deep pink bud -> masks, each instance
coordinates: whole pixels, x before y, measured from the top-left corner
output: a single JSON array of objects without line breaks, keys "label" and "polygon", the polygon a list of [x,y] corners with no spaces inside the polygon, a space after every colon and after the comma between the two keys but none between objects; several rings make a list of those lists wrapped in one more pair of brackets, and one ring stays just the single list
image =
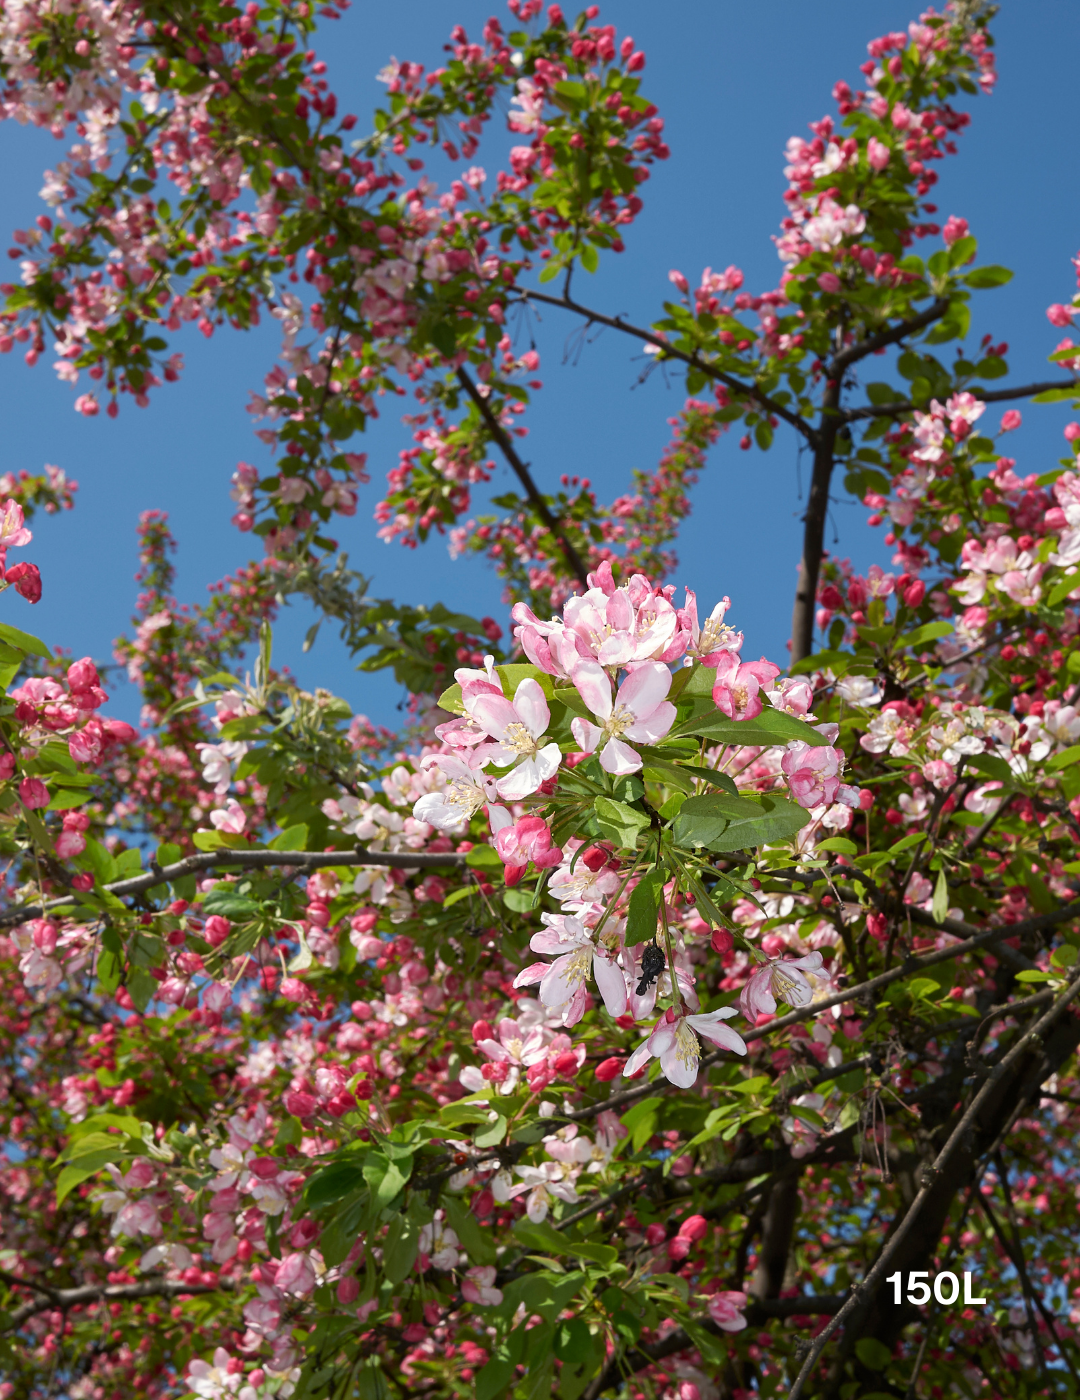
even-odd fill
[{"label": "deep pink bud", "polygon": [[702,1240],[708,1232],[708,1223],[704,1216],[698,1214],[689,1217],[681,1223],[678,1233],[680,1237],[695,1242]]},{"label": "deep pink bud", "polygon": [[317,1101],[314,1096],[307,1092],[291,1090],[286,1092],[283,1096],[283,1103],[286,1110],[290,1115],[300,1118],[310,1117],[314,1112],[317,1105]]},{"label": "deep pink bud", "polygon": [[474,1022],[472,1028],[472,1035],[474,1043],[478,1043],[482,1040],[490,1040],[494,1038],[494,1031],[490,1023],[487,1020],[481,1019]]},{"label": "deep pink bud", "polygon": [[34,809],[46,807],[50,799],[48,789],[44,782],[37,778],[28,777],[23,779],[19,789],[19,795],[23,805],[29,809]]},{"label": "deep pink bud", "polygon": [[22,562],[15,565],[5,573],[5,581],[15,586],[17,592],[32,604],[40,601],[42,594],[42,586],[40,572],[37,566],[31,563]]},{"label": "deep pink bud", "polygon": [[75,690],[88,689],[92,687],[100,687],[101,683],[100,678],[95,666],[90,657],[85,657],[73,663],[68,667],[67,678],[70,687]]},{"label": "deep pink bud", "polygon": [[205,940],[213,947],[218,947],[227,939],[231,931],[230,921],[222,916],[212,915],[207,918],[204,933]]},{"label": "deep pink bud", "polygon": [[618,1057],[610,1057],[597,1064],[594,1073],[596,1079],[602,1082],[608,1082],[614,1080],[621,1074],[625,1061]]},{"label": "deep pink bud", "polygon": [[904,593],[904,603],[911,608],[919,607],[924,600],[926,593],[926,585],[920,578],[909,584]]}]

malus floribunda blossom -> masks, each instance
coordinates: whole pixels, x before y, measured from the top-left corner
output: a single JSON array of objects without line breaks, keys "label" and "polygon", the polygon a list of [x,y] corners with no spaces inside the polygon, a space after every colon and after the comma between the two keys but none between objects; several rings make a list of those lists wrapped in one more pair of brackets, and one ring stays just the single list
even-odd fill
[{"label": "malus floribunda blossom", "polygon": [[516,687],[513,704],[501,694],[484,693],[465,699],[466,709],[475,722],[497,741],[483,748],[486,762],[511,768],[510,772],[496,780],[495,787],[499,795],[508,801],[518,801],[534,793],[556,773],[561,762],[561,754],[558,744],[553,742],[541,746],[539,742],[548,725],[550,714],[544,693],[535,679],[526,678]]},{"label": "malus floribunda blossom", "polygon": [[497,1273],[495,1266],[474,1266],[467,1271],[461,1287],[462,1295],[467,1301],[484,1306],[498,1306],[503,1300],[503,1292],[494,1286]]},{"label": "malus floribunda blossom", "polygon": [[505,865],[505,877],[507,885],[515,884],[522,878],[530,862],[539,870],[558,865],[562,858],[562,849],[552,845],[550,829],[541,817],[525,816],[514,824],[502,827],[497,833],[495,842],[496,850]]},{"label": "malus floribunda blossom", "polygon": [[613,702],[610,682],[604,668],[596,662],[582,662],[573,672],[574,685],[594,716],[602,722],[599,726],[579,717],[573,719],[571,729],[575,740],[583,751],[590,754],[600,748],[599,764],[607,772],[623,775],[639,771],[643,765],[640,757],[623,739],[637,743],[654,744],[667,735],[676,717],[675,707],[665,699],[671,684],[671,672],[661,663],[647,663],[636,668],[623,681]]},{"label": "malus floribunda blossom", "polygon": [[724,1331],[732,1332],[742,1330],[747,1326],[746,1319],[741,1310],[747,1305],[747,1294],[737,1291],[723,1291],[710,1296],[708,1304],[708,1310],[711,1320]]},{"label": "malus floribunda blossom", "polygon": [[625,976],[618,964],[618,940],[612,943],[596,942],[582,922],[572,915],[552,915],[544,913],[542,920],[548,927],[533,935],[529,946],[534,952],[557,954],[554,963],[533,964],[519,973],[514,982],[515,988],[540,982],[539,995],[543,1005],[561,1016],[564,1025],[575,1025],[585,1014],[589,973],[595,978],[608,1013],[614,1017],[622,1015],[627,1008],[627,989]]},{"label": "malus floribunda blossom", "polygon": [[781,768],[787,779],[790,793],[800,806],[809,809],[835,801],[840,785],[840,776],[843,765],[843,753],[829,745],[817,746],[798,740],[788,745],[781,760]]},{"label": "malus floribunda blossom", "polygon": [[801,958],[775,961],[757,968],[740,992],[739,1008],[753,1026],[761,1014],[770,1015],[775,1013],[779,1000],[794,1008],[809,1005],[813,998],[813,988],[805,973],[816,973],[822,966],[822,954],[816,951]]},{"label": "malus floribunda blossom", "polygon": [[735,1007],[725,1007],[709,1013],[689,1014],[684,1012],[678,1015],[670,1008],[656,1025],[650,1035],[630,1056],[623,1071],[624,1078],[632,1078],[651,1058],[659,1058],[662,1071],[668,1080],[679,1087],[690,1088],[697,1080],[701,1055],[699,1034],[719,1046],[741,1055],[746,1055],[746,1044],[736,1032],[721,1023],[736,1014]]},{"label": "malus floribunda blossom", "polygon": [[40,573],[38,567],[32,563],[24,562],[15,565],[5,572],[5,582],[13,585],[18,593],[33,604],[41,600],[42,594],[42,585]]},{"label": "malus floribunda blossom", "polygon": [[873,170],[881,172],[888,166],[891,155],[889,147],[872,136],[867,145],[867,160]]},{"label": "malus floribunda blossom", "polygon": [[753,719],[763,711],[760,693],[763,687],[770,686],[780,674],[779,668],[762,657],[759,662],[741,662],[738,656],[728,651],[722,651],[717,654],[716,677],[712,692],[712,698],[718,709],[729,718],[738,721]]},{"label": "malus floribunda blossom", "polygon": [[244,831],[247,819],[244,810],[235,799],[230,798],[225,809],[217,809],[210,812],[210,821],[215,828],[227,834],[240,834]]},{"label": "malus floribunda blossom", "polygon": [[19,796],[24,806],[31,810],[46,807],[50,799],[48,788],[42,780],[32,777],[25,777],[19,787]]}]

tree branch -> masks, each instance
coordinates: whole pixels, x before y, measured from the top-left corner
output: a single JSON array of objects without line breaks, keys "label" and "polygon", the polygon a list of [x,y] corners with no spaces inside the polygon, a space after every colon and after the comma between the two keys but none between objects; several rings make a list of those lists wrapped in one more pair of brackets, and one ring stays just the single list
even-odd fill
[{"label": "tree branch", "polygon": [[[466,856],[458,853],[402,853],[365,850],[312,852],[259,850],[230,850],[224,849],[190,856],[166,867],[156,866],[150,873],[103,885],[103,889],[117,896],[135,894],[217,866],[238,866],[242,868],[295,867],[314,869],[331,866],[382,866],[408,870],[465,866]],[[42,905],[23,905],[0,912],[0,926],[16,924],[77,903],[72,897],[62,897]]]},{"label": "tree branch", "polygon": [[755,387],[747,384],[733,375],[717,368],[697,355],[681,351],[653,331],[634,326],[620,317],[610,317],[582,306],[567,296],[555,297],[538,291],[516,288],[523,302],[536,301],[570,311],[585,317],[587,321],[606,326],[654,345],[672,358],[680,360],[730,388],[735,392],[756,401],[762,408],[786,422],[812,444],[816,443],[818,434],[814,428],[798,415],[778,404]]},{"label": "tree branch", "polygon": [[939,297],[927,310],[887,331],[882,332],[839,352],[833,357],[828,370],[829,377],[839,379],[850,365],[875,352],[899,341],[943,317],[949,308],[950,301]]},{"label": "tree branch", "polygon": [[546,526],[558,540],[567,562],[584,590],[588,588],[587,568],[561,524],[553,514],[534,482],[528,467],[518,455],[511,439],[486,400],[465,370],[460,368],[456,372],[456,376],[482,416],[494,441],[521,483],[532,505]]},{"label": "tree branch", "polygon": [[902,1246],[918,1225],[921,1209],[934,1191],[951,1159],[973,1130],[981,1112],[997,1092],[1001,1082],[1033,1044],[1040,1043],[1044,1034],[1065,1011],[1080,992],[1079,969],[1046,1014],[1023,1034],[994,1068],[957,1123],[932,1164],[923,1174],[923,1183],[903,1218],[892,1233],[865,1278],[852,1289],[843,1306],[818,1336],[810,1349],[787,1399],[798,1400],[830,1337],[844,1321],[863,1304],[882,1279]]},{"label": "tree branch", "polygon": [[[1031,397],[1050,390],[1075,389],[1080,395],[1080,379],[1060,381],[1047,381],[1022,386],[1012,389],[979,393],[975,396],[982,402],[1002,402]],[[918,406],[911,402],[899,402],[880,406],[868,405],[843,411],[841,416],[846,423],[862,419],[881,417],[901,417],[914,411]]]},{"label": "tree branch", "polygon": [[[751,1027],[742,1033],[743,1040],[749,1043],[817,1015],[834,1006],[859,999],[927,967],[962,956],[975,949],[992,945],[1003,937],[1003,929],[997,928],[981,933],[960,921],[945,919],[939,924],[926,917],[934,928],[963,937],[963,941],[916,958],[909,958],[896,967],[873,978],[796,1009],[760,1027]],[[607,1099],[564,1115],[571,1121],[589,1120],[606,1109],[620,1107],[659,1091],[662,1086],[647,1082],[636,1088],[612,1095]],[[1080,916],[1080,902],[1008,927],[1008,936],[1021,936],[1027,932],[1044,930]],[[702,1057],[701,1064],[704,1069],[721,1060],[722,1051]]]},{"label": "tree branch", "polygon": [[[618,1384],[626,1374],[638,1372],[680,1351],[695,1347],[696,1343],[681,1327],[658,1342],[637,1347],[621,1357],[616,1354],[588,1389],[585,1400],[596,1400],[605,1391]],[[843,1303],[842,1297],[825,1295],[802,1295],[793,1298],[748,1301],[744,1312],[749,1324],[758,1324],[770,1318],[784,1319],[799,1316],[829,1315],[838,1312]],[[696,1326],[718,1337],[727,1336],[707,1315],[694,1320]]]},{"label": "tree branch", "polygon": [[[67,1289],[49,1290],[48,1296],[39,1301],[27,1304],[9,1314],[2,1332],[16,1331],[28,1318],[44,1311],[55,1309],[63,1310],[93,1301],[104,1302],[160,1296],[171,1297],[219,1292],[223,1290],[232,1291],[233,1285],[227,1281],[221,1281],[213,1287],[161,1279],[153,1279],[138,1283],[113,1285],[84,1285]],[[14,1283],[43,1294],[45,1290],[39,1285],[26,1280],[13,1278]]]}]

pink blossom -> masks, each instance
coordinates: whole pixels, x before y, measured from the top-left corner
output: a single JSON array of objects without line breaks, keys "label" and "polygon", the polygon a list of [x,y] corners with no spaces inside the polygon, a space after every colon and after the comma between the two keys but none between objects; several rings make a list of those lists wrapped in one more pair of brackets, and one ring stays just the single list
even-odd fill
[{"label": "pink blossom", "polygon": [[716,665],[716,657],[722,648],[732,653],[740,652],[743,641],[743,633],[737,633],[723,621],[732,601],[726,596],[719,601],[703,624],[699,626],[696,593],[687,587],[685,607],[678,612],[679,628],[690,635],[685,654],[688,659],[684,664],[691,664],[691,659],[696,659],[711,667]]},{"label": "pink blossom", "polygon": [[817,280],[819,288],[826,293],[836,293],[840,291],[842,285],[839,278],[834,273],[828,272],[819,273]]},{"label": "pink blossom", "polygon": [[951,788],[956,780],[956,773],[952,766],[946,761],[939,759],[930,761],[923,766],[922,772],[924,777],[936,788],[941,791]]},{"label": "pink blossom", "polygon": [[739,1008],[753,1026],[761,1014],[771,1015],[775,1013],[779,1000],[794,1008],[809,1005],[813,998],[813,988],[804,971],[817,972],[822,966],[822,954],[816,951],[800,958],[772,961],[758,968],[751,976],[740,992]]},{"label": "pink blossom", "polygon": [[1046,315],[1052,325],[1060,327],[1067,327],[1071,325],[1074,312],[1074,308],[1059,304],[1052,304],[1047,308]]},{"label": "pink blossom", "polygon": [[550,829],[545,821],[537,816],[524,816],[513,825],[505,826],[497,832],[495,844],[496,849],[506,868],[505,875],[507,884],[513,884],[522,878],[530,862],[539,870],[558,865],[562,858],[562,849],[552,845]]},{"label": "pink blossom", "polygon": [[6,583],[14,585],[17,593],[24,597],[32,604],[37,603],[42,598],[42,583],[38,565],[22,561],[6,571],[4,577]]},{"label": "pink blossom", "polygon": [[32,777],[25,777],[19,785],[19,797],[25,807],[32,810],[46,807],[50,799],[49,791],[45,783],[40,779]]},{"label": "pink blossom", "polygon": [[3,558],[3,551],[12,547],[22,547],[33,539],[32,533],[24,524],[24,514],[21,506],[16,501],[8,501],[0,518],[0,563]]},{"label": "pink blossom", "polygon": [[458,831],[467,825],[472,816],[494,796],[495,782],[480,771],[489,759],[485,752],[428,755],[422,762],[422,767],[429,772],[435,768],[445,779],[444,786],[424,794],[413,806],[413,817],[443,831]]},{"label": "pink blossom", "polygon": [[496,780],[495,787],[500,796],[509,801],[518,801],[536,792],[542,784],[554,776],[562,759],[558,743],[551,742],[542,746],[540,742],[549,722],[549,709],[543,691],[535,679],[525,678],[516,688],[513,704],[502,695],[488,692],[463,698],[467,711],[477,724],[496,740],[495,744],[485,747],[486,760],[500,767],[511,767],[511,772]]},{"label": "pink blossom", "polygon": [[748,1324],[741,1310],[747,1305],[747,1294],[737,1291],[723,1291],[712,1295],[708,1302],[708,1310],[711,1320],[724,1331],[732,1332],[743,1330]]},{"label": "pink blossom", "polygon": [[461,1287],[462,1295],[466,1301],[483,1306],[498,1306],[503,1300],[503,1292],[494,1286],[497,1273],[495,1266],[474,1266],[467,1271]]},{"label": "pink blossom", "polygon": [[720,651],[717,656],[716,679],[712,693],[713,700],[719,710],[729,718],[739,721],[752,719],[761,713],[763,707],[759,692],[763,687],[771,685],[779,674],[779,668],[762,657],[758,662],[740,662],[739,656],[727,651]]},{"label": "pink blossom", "polygon": [[303,1298],[313,1292],[316,1285],[316,1274],[309,1255],[304,1252],[297,1252],[285,1256],[282,1260],[275,1279],[275,1285],[284,1292]]},{"label": "pink blossom", "polygon": [[767,689],[766,694],[773,707],[785,713],[798,717],[807,715],[813,703],[813,687],[808,679],[801,677],[791,677],[778,682]]},{"label": "pink blossom", "polygon": [[240,804],[233,798],[229,798],[225,809],[217,809],[210,812],[210,821],[215,828],[225,833],[232,834],[242,834],[246,825],[246,815]]},{"label": "pink blossom", "polygon": [[968,236],[969,230],[968,220],[953,215],[948,217],[942,231],[942,235],[946,245],[950,247],[958,241]]},{"label": "pink blossom", "polygon": [[816,746],[799,740],[788,744],[781,761],[781,768],[788,781],[788,786],[792,796],[800,806],[810,809],[835,800],[840,784],[840,776],[843,766],[843,753],[829,745]]},{"label": "pink blossom", "polygon": [[867,160],[873,170],[881,172],[888,166],[891,155],[889,147],[872,136],[867,143]]},{"label": "pink blossom", "polygon": [[1018,410],[1012,409],[1007,411],[1002,415],[1001,426],[1001,431],[1006,432],[1014,430],[1021,426],[1022,418],[1022,413]]},{"label": "pink blossom", "polygon": [[623,740],[652,745],[666,736],[676,717],[675,707],[665,699],[671,684],[671,673],[665,665],[656,662],[639,665],[623,680],[613,704],[610,681],[602,666],[596,662],[582,662],[573,672],[574,685],[594,716],[601,721],[600,727],[578,716],[572,720],[571,729],[575,740],[584,752],[591,754],[601,745],[600,764],[605,771],[620,775],[638,772],[643,767],[641,757]]},{"label": "pink blossom", "polygon": [[700,1061],[699,1034],[717,1045],[741,1055],[746,1055],[746,1044],[736,1032],[721,1023],[736,1014],[734,1007],[724,1007],[712,1012],[699,1014],[676,1013],[670,1008],[658,1022],[647,1039],[632,1053],[623,1070],[624,1077],[631,1078],[652,1058],[659,1058],[662,1071],[668,1080],[679,1087],[690,1088],[696,1082]]},{"label": "pink blossom", "polygon": [[519,973],[514,982],[515,987],[540,982],[539,994],[542,1004],[560,1016],[567,1027],[576,1024],[585,1013],[587,1001],[587,983],[590,972],[595,979],[608,1013],[615,1018],[626,1011],[627,993],[626,979],[618,964],[619,940],[595,941],[580,919],[572,915],[553,915],[545,913],[541,919],[547,927],[531,937],[530,948],[535,952],[557,955],[554,962],[533,964]]}]

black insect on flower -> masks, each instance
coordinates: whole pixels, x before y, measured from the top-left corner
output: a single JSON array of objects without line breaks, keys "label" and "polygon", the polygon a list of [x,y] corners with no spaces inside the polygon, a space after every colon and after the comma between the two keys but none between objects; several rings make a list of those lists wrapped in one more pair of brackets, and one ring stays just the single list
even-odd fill
[{"label": "black insect on flower", "polygon": [[641,964],[641,977],[636,990],[638,995],[644,994],[653,983],[658,980],[666,965],[665,954],[654,941],[647,944],[643,950]]}]

